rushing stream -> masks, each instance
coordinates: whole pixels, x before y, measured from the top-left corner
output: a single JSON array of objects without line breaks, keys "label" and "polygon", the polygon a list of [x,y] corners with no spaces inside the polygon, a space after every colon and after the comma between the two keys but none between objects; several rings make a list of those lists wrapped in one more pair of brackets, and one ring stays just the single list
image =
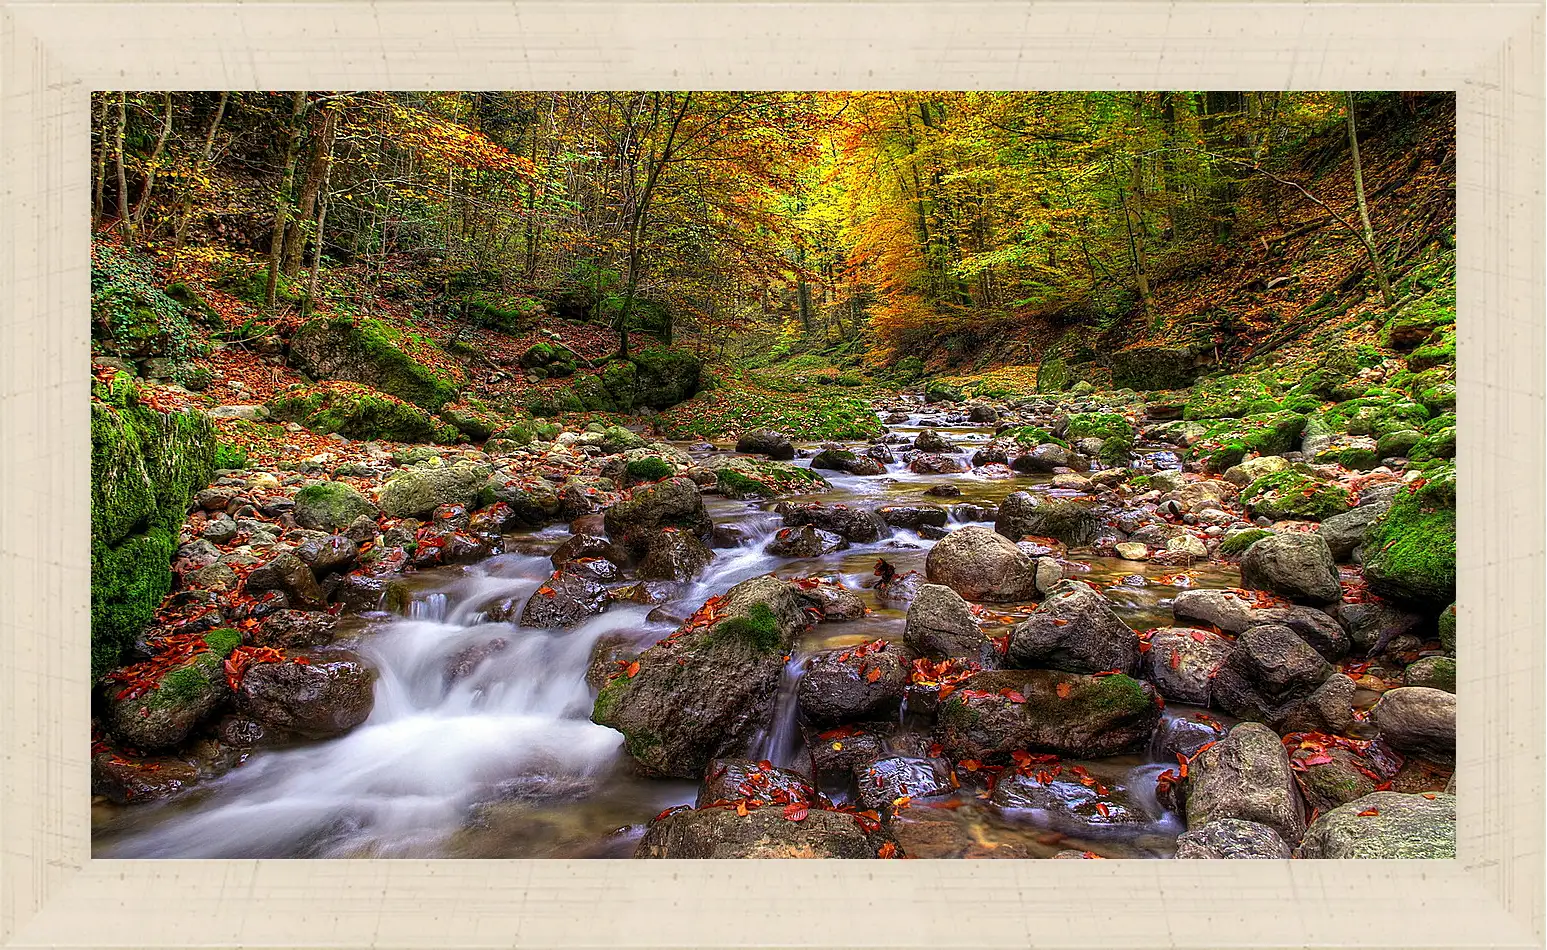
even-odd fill
[{"label": "rushing stream", "polygon": [[[625,635],[642,648],[667,634],[710,596],[771,570],[790,577],[824,574],[859,592],[872,612],[855,622],[820,624],[808,631],[787,664],[771,720],[751,756],[800,768],[805,746],[794,700],[803,665],[812,652],[884,638],[901,640],[905,613],[879,604],[866,585],[880,556],[902,571],[921,570],[932,542],[901,528],[884,540],[801,561],[775,557],[762,550],[781,522],[770,504],[705,498],[716,524],[735,524],[740,545],[720,548],[704,575],[658,607],[618,605],[566,632],[489,622],[481,611],[494,600],[530,597],[553,570],[547,555],[569,535],[561,527],[510,538],[509,552],[468,568],[443,568],[412,575],[413,596],[405,615],[365,617],[349,645],[378,670],[374,709],[365,724],[334,740],[255,752],[243,765],[173,801],[123,808],[102,805],[94,817],[98,857],[540,857],[629,856],[646,823],[664,808],[694,801],[694,784],[634,777],[618,733],[588,721],[595,693],[584,681],[593,647],[600,637]],[[1071,846],[1111,856],[1166,856],[1182,826],[1155,801],[1155,777],[1169,764],[1158,750],[1147,757],[1123,757],[1083,763],[1100,780],[1125,791],[1131,806],[1153,819],[1116,828],[1056,828],[1033,809],[1019,814],[988,807],[972,789],[905,813],[910,854],[918,856],[1046,856]],[[942,504],[952,513],[953,529],[1014,490],[1047,489],[1045,476],[916,475],[896,461],[878,478],[828,473],[834,490],[811,498],[829,504]],[[1239,583],[1235,569],[1210,564],[1188,572],[1144,563],[1090,557],[1084,578],[1106,591],[1119,615],[1137,630],[1169,622],[1168,602],[1180,585],[1223,587]],[[992,436],[992,427],[937,427],[968,454]],[[946,482],[960,489],[959,497],[930,498],[923,491]],[[911,437],[922,429],[917,417],[891,430]],[[1166,712],[1172,721],[1195,711],[1179,707]],[[900,733],[906,737],[910,719],[904,707]]]}]

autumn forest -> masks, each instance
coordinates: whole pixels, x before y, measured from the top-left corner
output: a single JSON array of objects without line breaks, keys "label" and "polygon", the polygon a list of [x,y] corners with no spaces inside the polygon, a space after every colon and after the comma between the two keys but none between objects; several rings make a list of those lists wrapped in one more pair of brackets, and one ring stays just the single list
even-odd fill
[{"label": "autumn forest", "polygon": [[1455,856],[1455,102],[1450,94],[1382,92],[127,91],[92,94],[92,828],[96,855],[126,857],[403,857],[1286,858]]}]

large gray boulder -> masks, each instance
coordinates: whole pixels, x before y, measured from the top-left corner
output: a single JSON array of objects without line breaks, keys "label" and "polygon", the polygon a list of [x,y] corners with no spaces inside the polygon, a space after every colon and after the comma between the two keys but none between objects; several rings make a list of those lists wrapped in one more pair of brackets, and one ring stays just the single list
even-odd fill
[{"label": "large gray boulder", "polygon": [[742,817],[736,809],[723,807],[676,811],[659,817],[650,824],[635,851],[635,858],[696,859],[763,858],[875,858],[889,842],[899,857],[901,852],[883,831],[868,832],[850,813],[810,808],[799,822],[785,818],[785,806],[776,804],[752,808]]},{"label": "large gray boulder", "polygon": [[1042,670],[1007,670],[974,674],[966,680],[939,707],[936,738],[953,759],[1003,757],[1018,749],[1049,752],[1073,757],[1094,758],[1139,751],[1147,748],[1162,715],[1153,687],[1120,674],[1099,677]]},{"label": "large gray boulder", "polygon": [[1258,723],[1238,723],[1225,738],[1199,753],[1189,762],[1186,801],[1186,818],[1189,829],[1199,829],[1219,819],[1238,819],[1262,824],[1274,830],[1285,842],[1298,843],[1305,831],[1305,814],[1287,754],[1277,734]]},{"label": "large gray boulder", "polygon": [[789,461],[795,457],[795,448],[787,436],[769,429],[755,429],[744,433],[739,437],[735,447],[737,452],[763,455],[778,461]]},{"label": "large gray boulder", "polygon": [[1327,543],[1320,535],[1300,532],[1279,532],[1267,536],[1252,544],[1243,555],[1240,562],[1243,586],[1249,589],[1264,590],[1283,596],[1294,602],[1310,605],[1324,605],[1334,603],[1343,598],[1334,557]]},{"label": "large gray boulder", "polygon": [[636,556],[643,556],[659,529],[672,528],[689,533],[701,539],[709,537],[713,526],[705,508],[699,488],[690,478],[679,476],[636,487],[625,497],[608,508],[604,515],[604,526],[609,536],[620,543]]},{"label": "large gray boulder", "polygon": [[1176,859],[1287,859],[1293,856],[1291,850],[1276,830],[1258,822],[1232,818],[1219,818],[1186,832],[1177,839]]},{"label": "large gray boulder", "polygon": [[1429,687],[1407,686],[1385,692],[1371,710],[1371,718],[1387,743],[1397,750],[1446,764],[1454,760],[1456,737],[1456,697],[1454,693]]},{"label": "large gray boulder", "polygon": [[781,515],[786,525],[796,527],[809,525],[838,535],[849,541],[857,543],[870,543],[889,536],[892,530],[877,513],[867,509],[850,507],[845,505],[799,504],[786,502],[776,506],[775,511]]},{"label": "large gray boulder", "polygon": [[969,600],[985,602],[1022,602],[1036,599],[1036,565],[1034,559],[1008,539],[984,527],[968,526],[953,531],[934,545],[926,559],[926,577],[930,582],[947,586]]},{"label": "large gray boulder", "polygon": [[316,739],[327,738],[347,732],[367,719],[373,707],[374,671],[353,655],[334,652],[306,654],[294,654],[281,662],[253,664],[246,669],[236,692],[237,708],[272,732]]},{"label": "large gray boulder", "polygon": [[1299,858],[1356,859],[1447,859],[1456,857],[1456,800],[1454,795],[1443,793],[1408,794],[1387,791],[1372,793],[1320,815],[1307,832],[1297,852]]},{"label": "large gray boulder", "polygon": [[988,649],[989,642],[971,612],[971,605],[951,588],[936,584],[923,584],[907,611],[904,639],[907,646],[921,655],[935,659],[954,657],[981,659]]},{"label": "large gray boulder", "polygon": [[1136,671],[1140,654],[1138,635],[1115,614],[1106,598],[1087,582],[1065,579],[1056,586],[1028,617],[1014,628],[1008,646],[1008,661],[1018,667],[1042,667],[1076,673],[1094,673],[1113,670],[1131,674]]},{"label": "large gray boulder", "polygon": [[390,517],[427,517],[439,506],[450,504],[474,508],[480,491],[485,486],[494,470],[487,464],[463,459],[450,465],[426,464],[401,468],[391,475],[378,493],[378,501],[383,511]]},{"label": "large gray boulder", "polygon": [[1297,605],[1279,606],[1259,606],[1252,598],[1234,590],[1200,589],[1183,591],[1177,595],[1172,605],[1173,615],[1181,622],[1193,621],[1211,625],[1228,634],[1240,634],[1252,627],[1267,624],[1279,624],[1288,627],[1330,661],[1339,659],[1349,651],[1350,636],[1341,624],[1327,613],[1315,608]]},{"label": "large gray boulder", "polygon": [[878,649],[866,649],[862,654],[855,647],[829,650],[812,657],[797,687],[797,700],[802,717],[808,723],[821,724],[890,719],[895,716],[908,684],[911,670],[911,656],[887,644]]},{"label": "large gray boulder", "polygon": [[1211,704],[1213,678],[1234,649],[1234,642],[1214,632],[1180,627],[1166,627],[1155,630],[1149,639],[1150,650],[1144,654],[1146,676],[1167,701],[1202,706]]},{"label": "large gray boulder", "polygon": [[790,585],[769,574],[738,583],[712,607],[708,605],[684,622],[677,632],[641,653],[633,676],[620,675],[600,689],[592,714],[593,721],[623,733],[625,749],[644,774],[698,780],[711,758],[745,755],[758,732],[767,725],[785,663],[784,658],[807,619]]}]

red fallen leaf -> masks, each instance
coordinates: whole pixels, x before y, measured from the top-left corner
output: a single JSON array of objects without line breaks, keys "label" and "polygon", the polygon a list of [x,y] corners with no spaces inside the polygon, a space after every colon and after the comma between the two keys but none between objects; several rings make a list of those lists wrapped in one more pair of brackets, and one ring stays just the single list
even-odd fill
[{"label": "red fallen leaf", "polygon": [[798,802],[793,802],[784,809],[784,816],[786,820],[797,822],[804,820],[807,816],[809,812],[809,806],[804,803]]},{"label": "red fallen leaf", "polygon": [[1178,670],[1181,664],[1181,657],[1180,653],[1173,651],[1170,656],[1168,665],[1171,670]]},{"label": "red fallen leaf", "polygon": [[1331,756],[1323,752],[1324,753],[1316,753],[1304,758],[1299,758],[1292,760],[1291,764],[1300,766],[1302,768],[1318,765],[1330,764],[1334,761]]},{"label": "red fallen leaf", "polygon": [[768,770],[772,770],[774,767],[771,761],[765,759],[758,762],[759,769],[767,771]]},{"label": "red fallen leaf", "polygon": [[1197,642],[1202,643],[1206,641],[1206,634],[1200,630],[1192,630],[1190,636]]},{"label": "red fallen leaf", "polygon": [[1000,694],[1014,703],[1023,703],[1026,701],[1024,695],[1017,691],[1007,688],[1000,690]]},{"label": "red fallen leaf", "polygon": [[1103,817],[1109,817],[1110,813],[1109,807],[1104,802],[1096,802],[1094,807],[1099,814]]},{"label": "red fallen leaf", "polygon": [[1374,807],[1363,810],[1357,814],[1358,817],[1373,817],[1379,815],[1379,809]]},{"label": "red fallen leaf", "polygon": [[639,671],[640,667],[639,661],[635,660],[626,667],[625,672],[628,678],[634,678]]},{"label": "red fallen leaf", "polygon": [[1082,858],[1087,859],[1104,859],[1103,856],[1091,851],[1084,851],[1082,854]]},{"label": "red fallen leaf", "polygon": [[1093,678],[1101,678],[1119,675],[1122,675],[1122,671],[1117,669],[1110,669],[1101,671],[1091,674]]},{"label": "red fallen leaf", "polygon": [[872,667],[865,677],[867,682],[874,683],[880,679],[881,675],[881,670],[878,668]]},{"label": "red fallen leaf", "polygon": [[877,853],[879,858],[887,859],[896,857],[897,850],[896,845],[892,842],[886,842],[879,848]]},{"label": "red fallen leaf", "polygon": [[1050,622],[1055,626],[1060,627],[1068,625],[1069,621],[1066,619],[1061,619],[1055,618]]},{"label": "red fallen leaf", "polygon": [[1147,641],[1141,641],[1139,645],[1139,652],[1146,653],[1151,650],[1151,644]]},{"label": "red fallen leaf", "polygon": [[1070,684],[1066,682],[1059,682],[1056,687],[1056,693],[1060,699],[1068,699],[1072,692],[1072,688]]},{"label": "red fallen leaf", "polygon": [[299,665],[310,665],[310,661],[305,657],[298,656],[293,658],[293,662]]},{"label": "red fallen leaf", "polygon": [[1426,798],[1428,800],[1435,800],[1437,794],[1430,792],[1426,793],[1422,793],[1422,797]]}]

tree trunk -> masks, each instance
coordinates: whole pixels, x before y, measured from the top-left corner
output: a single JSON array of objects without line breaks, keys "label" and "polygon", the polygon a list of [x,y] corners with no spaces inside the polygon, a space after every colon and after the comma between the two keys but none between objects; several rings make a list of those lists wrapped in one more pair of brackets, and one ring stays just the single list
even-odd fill
[{"label": "tree trunk", "polygon": [[[628,259],[628,276],[624,298],[619,310],[617,325],[620,334],[619,357],[625,359],[628,355],[628,325],[642,272],[643,256],[642,242],[652,199],[661,174],[672,158],[676,134],[691,102],[692,92],[686,92],[672,122],[658,159],[654,160],[648,170],[645,186],[635,206],[632,218]],[[670,337],[670,325],[665,336]]]},{"label": "tree trunk", "polygon": [[321,262],[325,233],[325,226],[329,197],[329,186],[331,174],[333,138],[330,138],[327,156],[324,166],[322,180],[317,198],[317,216],[314,239],[314,246],[305,305],[309,309],[314,306],[319,287]]},{"label": "tree trunk", "polygon": [[1363,228],[1364,242],[1372,262],[1372,266],[1385,306],[1389,308],[1393,305],[1394,299],[1388,276],[1377,247],[1367,205],[1357,138],[1354,103],[1352,92],[1345,93],[1348,115],[1348,130],[1357,205]]},{"label": "tree trunk", "polygon": [[118,122],[114,149],[115,153],[118,196],[118,226],[120,233],[125,235],[129,240],[133,240],[132,224],[129,218],[129,202],[124,157],[124,142],[127,117],[127,90],[119,94]]},{"label": "tree trunk", "polygon": [[141,193],[133,211],[133,225],[136,232],[141,231],[157,175],[162,154],[170,134],[172,123],[172,99],[169,91],[164,96],[164,114],[163,121],[156,144],[146,166]]},{"label": "tree trunk", "polygon": [[331,158],[339,113],[338,108],[322,108],[317,131],[313,139],[313,150],[300,193],[296,216],[297,226],[288,230],[283,262],[283,273],[291,277],[299,272],[308,236],[304,224],[315,218],[318,193]]},{"label": "tree trunk", "polygon": [[107,132],[108,107],[110,96],[107,92],[99,95],[99,106],[96,127],[98,131],[98,147],[95,160],[95,173],[93,203],[93,225],[99,225],[104,213],[105,181],[108,149]]},{"label": "tree trunk", "polygon": [[287,228],[290,219],[291,205],[301,128],[300,120],[305,110],[306,100],[304,91],[297,91],[294,95],[292,112],[289,124],[289,132],[280,186],[276,198],[276,217],[271,242],[265,297],[265,308],[271,313],[275,310],[278,284]]}]

